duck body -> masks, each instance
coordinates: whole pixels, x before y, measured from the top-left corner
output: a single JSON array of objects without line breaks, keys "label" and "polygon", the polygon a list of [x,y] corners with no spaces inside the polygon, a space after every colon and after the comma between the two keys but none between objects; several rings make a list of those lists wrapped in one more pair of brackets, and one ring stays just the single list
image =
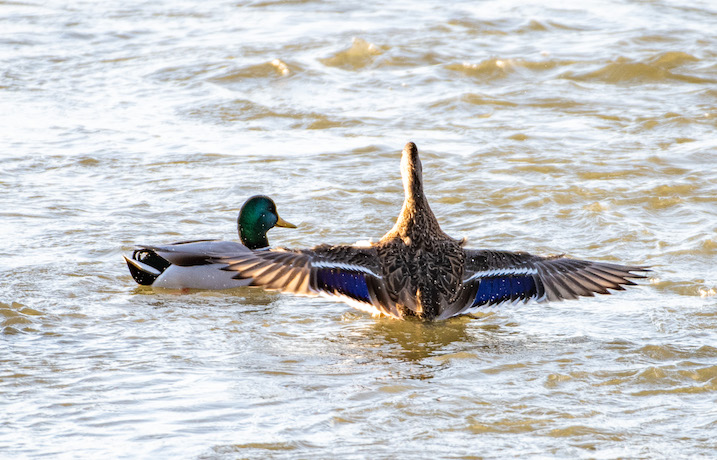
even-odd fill
[{"label": "duck body", "polygon": [[207,289],[216,290],[247,286],[251,280],[234,278],[232,273],[223,270],[228,265],[220,261],[225,257],[238,257],[256,250],[262,250],[268,247],[267,231],[276,226],[294,228],[295,226],[279,218],[274,201],[265,196],[255,196],[248,199],[240,211],[237,226],[242,243],[216,240],[200,240],[174,243],[165,245],[141,245],[134,250],[131,257],[123,256],[131,274],[138,284],[169,289]]},{"label": "duck body", "polygon": [[464,241],[452,238],[442,231],[423,192],[422,167],[415,144],[408,143],[402,153],[401,167],[404,190],[404,203],[394,227],[377,242],[368,246],[322,245],[309,249],[290,250],[281,248],[240,254],[219,258],[227,266],[222,269],[233,273],[236,279],[249,280],[249,285],[301,295],[322,295],[342,300],[362,310],[399,319],[412,318],[429,321],[477,312],[481,309],[506,303],[555,301],[609,293],[609,289],[622,290],[624,285],[634,284],[630,279],[645,277],[638,272],[648,271],[646,267],[622,265],[573,259],[560,256],[543,257],[521,252],[469,249],[464,248]]},{"label": "duck body", "polygon": [[139,284],[168,289],[206,289],[217,290],[234,288],[248,285],[250,281],[241,279],[233,279],[227,271],[221,270],[227,265],[216,262],[216,257],[231,255],[237,256],[250,250],[242,244],[230,241],[201,240],[175,243],[162,246],[139,246],[133,253],[132,258],[124,257],[133,277]]}]

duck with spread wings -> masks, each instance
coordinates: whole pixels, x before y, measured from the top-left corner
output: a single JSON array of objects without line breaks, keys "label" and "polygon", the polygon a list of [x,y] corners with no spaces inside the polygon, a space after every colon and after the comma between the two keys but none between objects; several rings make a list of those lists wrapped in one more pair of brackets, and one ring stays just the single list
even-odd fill
[{"label": "duck with spread wings", "polygon": [[425,197],[422,181],[422,168],[416,144],[409,142],[402,151],[401,170],[405,197],[401,212],[394,227],[377,242],[366,246],[338,245],[322,245],[309,249],[275,249],[245,253],[223,258],[224,270],[235,272],[234,278],[250,280],[250,285],[300,295],[322,295],[336,298],[365,311],[401,319],[412,317],[429,321],[478,312],[483,307],[509,302],[556,301],[600,294],[610,294],[609,290],[624,290],[623,285],[634,285],[631,279],[644,278],[647,267],[580,260],[559,256],[543,257],[521,252],[467,249],[463,247],[463,241],[452,238],[442,231]]}]

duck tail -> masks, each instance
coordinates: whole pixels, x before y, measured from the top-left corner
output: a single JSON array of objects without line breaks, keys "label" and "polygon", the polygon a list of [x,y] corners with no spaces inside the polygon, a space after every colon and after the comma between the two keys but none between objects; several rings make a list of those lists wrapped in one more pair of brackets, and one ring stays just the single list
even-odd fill
[{"label": "duck tail", "polygon": [[140,249],[134,251],[131,259],[123,255],[132,276],[137,283],[141,285],[152,285],[155,280],[172,264],[153,251],[148,249]]}]

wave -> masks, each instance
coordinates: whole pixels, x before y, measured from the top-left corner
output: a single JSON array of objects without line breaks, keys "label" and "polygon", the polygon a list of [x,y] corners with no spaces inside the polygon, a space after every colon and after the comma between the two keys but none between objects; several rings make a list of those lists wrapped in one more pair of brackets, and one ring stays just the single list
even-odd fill
[{"label": "wave", "polygon": [[298,66],[289,64],[279,59],[274,59],[270,61],[244,67],[237,69],[233,69],[221,75],[212,78],[211,80],[218,83],[231,83],[249,79],[255,79],[276,78],[289,76],[299,70]]},{"label": "wave", "polygon": [[680,81],[688,83],[715,83],[717,80],[673,72],[674,69],[688,63],[699,61],[699,59],[689,54],[682,52],[664,52],[643,61],[636,61],[621,57],[594,70],[583,73],[566,72],[559,77],[579,81],[595,81],[612,84],[633,83],[655,83],[673,81]]},{"label": "wave", "polygon": [[534,61],[522,59],[502,58],[492,58],[476,63],[464,62],[459,64],[455,63],[444,65],[447,70],[458,72],[470,77],[486,81],[503,79],[513,74],[520,74],[524,72],[541,72],[557,69],[574,64],[576,61],[566,60],[546,60]]},{"label": "wave", "polygon": [[376,58],[384,53],[386,49],[364,40],[360,38],[354,38],[351,46],[326,58],[319,59],[320,62],[327,66],[340,68],[346,70],[360,70],[372,64]]}]

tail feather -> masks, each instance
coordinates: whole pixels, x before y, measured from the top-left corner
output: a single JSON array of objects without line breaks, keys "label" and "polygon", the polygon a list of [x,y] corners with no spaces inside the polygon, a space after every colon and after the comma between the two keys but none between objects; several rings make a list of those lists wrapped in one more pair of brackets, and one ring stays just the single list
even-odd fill
[{"label": "tail feather", "polygon": [[156,280],[171,264],[151,250],[135,250],[131,259],[123,255],[133,279],[140,285],[152,285]]}]

